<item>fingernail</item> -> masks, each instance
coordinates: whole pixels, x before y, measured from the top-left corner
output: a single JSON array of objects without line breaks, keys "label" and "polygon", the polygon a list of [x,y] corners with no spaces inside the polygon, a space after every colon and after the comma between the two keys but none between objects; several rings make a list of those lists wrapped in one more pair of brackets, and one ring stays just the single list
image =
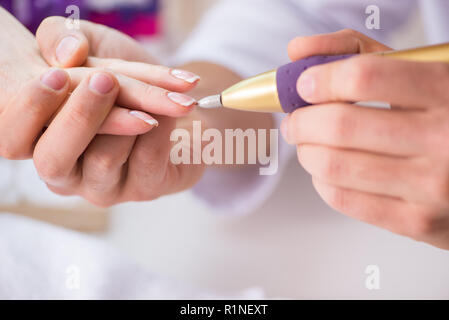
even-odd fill
[{"label": "fingernail", "polygon": [[173,69],[171,72],[172,75],[177,78],[185,81],[192,84],[199,80],[200,80],[200,76],[197,75],[193,73],[183,70],[177,69]]},{"label": "fingernail", "polygon": [[290,114],[283,119],[283,120],[281,124],[280,130],[282,135],[284,139],[284,140],[288,142],[288,122],[290,118]]},{"label": "fingernail", "polygon": [[193,98],[189,96],[182,94],[173,92],[169,92],[171,93],[168,93],[168,98],[174,102],[183,106],[188,107],[196,103],[196,100]]},{"label": "fingernail", "polygon": [[307,101],[309,99],[313,98],[316,88],[316,83],[315,76],[314,76],[309,73],[305,73],[299,78],[298,87],[298,92],[301,97],[305,100]]},{"label": "fingernail", "polygon": [[58,91],[62,89],[66,84],[68,79],[67,74],[67,73],[59,69],[52,69],[47,72],[41,77],[41,82],[46,86],[56,91]]},{"label": "fingernail", "polygon": [[137,111],[130,111],[129,114],[134,117],[139,119],[154,127],[155,126],[156,128],[159,124],[158,121],[153,118],[149,115],[143,112]]},{"label": "fingernail", "polygon": [[115,84],[112,78],[108,74],[102,73],[96,73],[90,78],[89,85],[90,88],[98,93],[102,94],[106,94],[108,93],[114,88]]},{"label": "fingernail", "polygon": [[76,37],[72,36],[67,36],[60,41],[56,49],[56,57],[58,61],[62,64],[66,63],[72,56],[72,55],[78,48],[80,44],[80,42]]}]

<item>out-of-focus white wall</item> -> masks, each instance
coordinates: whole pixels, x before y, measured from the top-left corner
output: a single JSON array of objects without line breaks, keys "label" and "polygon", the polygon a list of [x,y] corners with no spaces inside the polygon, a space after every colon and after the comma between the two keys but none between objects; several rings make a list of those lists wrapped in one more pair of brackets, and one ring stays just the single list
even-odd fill
[{"label": "out-of-focus white wall", "polygon": [[163,27],[171,47],[176,48],[188,35],[197,23],[204,12],[218,0],[161,0],[164,22]]}]

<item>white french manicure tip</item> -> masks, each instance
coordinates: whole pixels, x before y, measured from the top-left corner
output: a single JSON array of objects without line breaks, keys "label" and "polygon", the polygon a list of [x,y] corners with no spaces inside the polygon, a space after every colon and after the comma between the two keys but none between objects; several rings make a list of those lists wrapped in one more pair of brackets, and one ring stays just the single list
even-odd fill
[{"label": "white french manicure tip", "polygon": [[200,76],[194,76],[194,77],[187,79],[185,79],[185,81],[192,84],[200,80],[201,79]]},{"label": "white french manicure tip", "polygon": [[173,69],[171,72],[172,75],[177,78],[192,84],[201,79],[200,76],[190,72],[178,69]]},{"label": "white french manicure tip", "polygon": [[156,126],[156,128],[159,124],[158,121],[154,120],[155,119],[151,119],[149,120],[145,120],[145,122],[152,126]]},{"label": "white french manicure tip", "polygon": [[156,128],[159,124],[158,121],[152,118],[148,115],[142,112],[136,111],[130,111],[129,114],[134,117],[139,119],[152,126],[156,126]]},{"label": "white french manicure tip", "polygon": [[172,101],[176,103],[185,107],[189,107],[193,105],[198,102],[195,99],[186,95],[174,92],[170,92],[169,94],[168,92],[168,98]]}]

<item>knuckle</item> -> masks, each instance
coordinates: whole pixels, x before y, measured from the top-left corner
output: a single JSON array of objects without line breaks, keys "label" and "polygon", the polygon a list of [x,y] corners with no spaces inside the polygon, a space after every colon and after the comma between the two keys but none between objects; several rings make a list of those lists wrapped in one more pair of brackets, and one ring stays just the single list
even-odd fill
[{"label": "knuckle", "polygon": [[334,111],[334,118],[330,127],[331,140],[337,143],[344,141],[353,136],[357,129],[356,124],[353,117],[351,113],[346,110],[346,108],[340,108],[336,107],[333,111]]},{"label": "knuckle", "polygon": [[155,87],[151,86],[153,85],[145,84],[143,90],[142,89],[142,93],[139,103],[140,101],[140,107],[145,109],[147,106],[151,104],[150,101],[155,98],[156,90],[155,92]]},{"label": "knuckle", "polygon": [[98,112],[95,111],[95,107],[75,106],[77,107],[72,108],[68,114],[67,120],[67,124],[71,126],[71,127],[80,128],[80,130],[86,129],[90,127],[93,120],[98,117]]},{"label": "knuckle", "polygon": [[96,153],[92,153],[90,154],[86,154],[85,157],[86,165],[92,168],[93,171],[97,172],[100,176],[105,173],[107,173],[116,168],[122,165],[115,157],[106,154]]},{"label": "knuckle", "polygon": [[377,75],[378,71],[375,65],[368,58],[362,57],[350,59],[343,63],[343,72],[345,79],[348,79],[345,85],[346,89],[349,94],[355,94],[359,95],[369,91]]},{"label": "knuckle", "polygon": [[88,201],[95,206],[101,208],[105,209],[113,206],[114,204],[115,206],[115,201],[110,199],[102,198],[87,198],[87,202]]},{"label": "knuckle", "polygon": [[329,200],[329,205],[336,210],[342,212],[342,213],[346,213],[348,209],[350,204],[350,200],[348,198],[347,192],[343,189],[333,187],[331,193],[330,191],[328,202]]},{"label": "knuckle", "polygon": [[449,125],[446,120],[448,115],[446,110],[442,109],[434,109],[426,115],[420,115],[421,119],[420,121],[415,121],[410,127],[410,135],[415,134],[419,131],[419,136],[417,136],[418,141],[422,143],[426,151],[431,155],[444,158],[445,160],[449,160],[449,141],[447,138],[449,135]]},{"label": "knuckle", "polygon": [[432,86],[435,90],[436,97],[441,96],[443,101],[447,102],[449,98],[449,93],[447,89],[449,86],[449,66],[445,63],[434,63],[430,65],[430,70],[434,71],[433,72],[434,79],[438,79],[439,80],[432,84]]},{"label": "knuckle", "polygon": [[57,187],[47,183],[47,188],[53,193],[62,196],[68,196],[73,195],[76,193],[71,189],[69,187],[69,189]]},{"label": "knuckle", "polygon": [[6,159],[11,160],[19,160],[23,159],[30,158],[30,153],[29,148],[25,148],[16,143],[6,142],[2,142],[4,143],[0,143],[0,156]]},{"label": "knuckle", "polygon": [[323,163],[321,169],[321,173],[322,178],[328,180],[333,181],[337,180],[344,175],[344,168],[343,164],[337,156],[330,154],[323,156]]},{"label": "knuckle", "polygon": [[136,189],[132,197],[132,200],[137,202],[152,201],[157,199],[162,195],[158,192],[157,192],[155,188],[142,188]]},{"label": "knuckle", "polygon": [[416,240],[421,241],[425,241],[429,237],[435,234],[438,230],[440,222],[438,216],[437,212],[430,210],[422,210],[415,213],[416,214],[409,219],[411,219],[409,225],[408,236]]},{"label": "knuckle", "polygon": [[439,204],[449,204],[449,177],[444,176],[440,174],[436,175],[434,175],[430,176],[428,183],[427,181],[428,191],[431,198],[432,199]]},{"label": "knuckle", "polygon": [[157,199],[163,195],[168,179],[165,179],[165,175],[164,170],[161,170],[161,168],[154,168],[154,171],[150,166],[147,172],[149,173],[141,175],[142,182],[141,186],[135,190],[132,196],[133,200],[138,202],[147,201],[152,201]]},{"label": "knuckle", "polygon": [[148,97],[152,96],[155,92],[155,87],[154,87],[150,85],[145,85],[144,92],[145,96],[149,96]]},{"label": "knuckle", "polygon": [[35,155],[34,160],[35,167],[41,179],[47,182],[51,181],[55,181],[65,177],[65,172],[62,166],[60,166],[57,162],[47,158]]},{"label": "knuckle", "polygon": [[433,63],[431,66],[439,83],[443,82],[444,86],[445,84],[445,88],[447,91],[447,84],[449,81],[449,66],[445,63]]}]

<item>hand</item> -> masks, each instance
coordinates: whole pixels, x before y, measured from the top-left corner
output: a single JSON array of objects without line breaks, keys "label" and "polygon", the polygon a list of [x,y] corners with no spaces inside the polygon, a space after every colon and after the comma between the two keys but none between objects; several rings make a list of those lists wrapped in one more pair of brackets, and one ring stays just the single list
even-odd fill
[{"label": "hand", "polygon": [[[141,111],[174,116],[186,115],[189,109],[170,100],[167,91],[155,86],[163,86],[179,91],[191,89],[194,84],[175,77],[169,68],[114,60],[90,59],[86,65],[92,68],[76,68],[66,70],[50,69],[39,53],[34,37],[6,11],[0,8],[0,49],[0,156],[10,159],[25,159],[31,157],[36,144],[46,126],[52,126],[52,119],[65,104],[73,107],[70,116],[75,121],[82,121],[82,117],[88,115],[87,106],[84,99],[95,101],[97,91],[91,91],[90,86],[82,85],[80,91],[75,89],[82,81],[96,74],[100,75],[99,79],[114,81],[116,76],[121,89],[107,92],[108,102],[113,95],[112,101],[142,112],[131,112],[127,108],[116,107],[106,113],[100,122],[96,132],[107,134],[132,135],[145,133],[152,129],[157,122],[150,115]],[[59,132],[59,139],[64,139],[64,132]],[[103,72],[104,68],[109,68],[108,75]],[[68,97],[68,93],[73,91],[77,93]],[[100,86],[102,81],[93,81]],[[107,110],[107,106],[101,105],[102,109]]]},{"label": "hand", "polygon": [[[403,61],[373,56],[363,56],[311,68],[298,79],[298,93],[314,106],[298,110],[285,119],[282,128],[285,139],[291,144],[297,145],[298,160],[312,176],[314,185],[319,194],[331,207],[349,216],[445,249],[449,248],[449,66],[442,63],[424,63]],[[296,60],[310,55],[360,53],[389,50],[390,49],[354,31],[346,30],[332,34],[296,39],[290,43],[289,52],[292,59]],[[384,101],[392,104],[392,110],[368,108],[351,104],[346,101]]]},{"label": "hand", "polygon": [[[95,135],[98,125],[104,116],[112,107],[112,99],[104,97],[101,102],[86,98],[83,94],[83,88],[88,87],[87,80],[83,80],[73,94],[81,101],[89,102],[83,107],[84,112],[79,121],[72,121],[71,112],[74,106],[65,106],[39,140],[34,153],[34,161],[39,174],[51,190],[62,195],[79,195],[99,206],[108,206],[127,201],[140,201],[151,200],[163,195],[183,190],[190,187],[202,176],[203,166],[172,165],[169,156],[172,145],[169,138],[172,131],[176,126],[183,126],[183,120],[173,118],[188,114],[195,100],[180,94],[170,94],[155,87],[142,86],[133,79],[123,78],[123,74],[142,80],[149,76],[160,80],[152,83],[178,91],[185,91],[193,88],[199,78],[193,74],[179,71],[171,72],[164,68],[152,70],[142,63],[125,63],[111,58],[132,59],[147,62],[152,60],[137,43],[120,33],[102,26],[82,21],[80,31],[72,31],[65,28],[65,19],[56,17],[45,20],[39,29],[37,35],[39,46],[46,61],[53,65],[75,67],[82,71],[86,68],[106,66],[116,74],[120,91],[117,101],[120,105],[136,107],[151,105],[144,110],[154,114],[164,114],[157,117],[160,128],[139,136],[129,136]],[[58,43],[66,37],[73,37],[81,41],[73,50],[61,50],[67,54],[63,60]],[[128,84],[133,89],[122,93],[122,88]],[[174,99],[178,103],[167,104],[167,97]],[[63,133],[65,139],[59,139]]]}]

